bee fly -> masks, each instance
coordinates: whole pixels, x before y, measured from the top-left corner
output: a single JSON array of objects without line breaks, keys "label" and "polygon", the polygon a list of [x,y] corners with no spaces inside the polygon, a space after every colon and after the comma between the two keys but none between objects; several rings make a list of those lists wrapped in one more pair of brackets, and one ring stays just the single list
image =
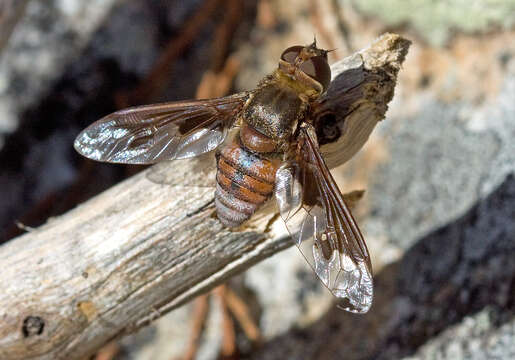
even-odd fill
[{"label": "bee fly", "polygon": [[[312,116],[321,96],[327,89],[331,80],[331,73],[327,58],[327,50],[319,49],[314,42],[307,46],[293,46],[286,49],[280,57],[278,68],[259,83],[257,89],[215,99],[182,101],[135,107],[115,112],[92,124],[77,137],[74,144],[76,150],[88,158],[99,161],[130,164],[151,164],[166,160],[190,158],[213,150],[222,145],[216,153],[217,167],[215,201],[218,217],[227,227],[236,227],[251,217],[262,204],[274,194],[283,220],[294,241],[317,275],[334,296],[342,299],[343,309],[363,314],[371,307],[373,292],[371,262],[364,239],[327,166],[320,150]],[[235,126],[239,129],[233,139],[223,144],[229,129]]]}]

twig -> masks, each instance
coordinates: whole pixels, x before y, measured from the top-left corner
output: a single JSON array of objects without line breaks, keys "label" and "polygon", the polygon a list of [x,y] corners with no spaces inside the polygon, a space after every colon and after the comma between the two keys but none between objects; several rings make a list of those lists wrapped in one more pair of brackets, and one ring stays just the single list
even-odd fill
[{"label": "twig", "polygon": [[222,359],[233,358],[236,354],[236,337],[234,323],[229,313],[229,310],[225,301],[225,296],[227,287],[224,283],[224,285],[219,286],[213,291],[218,297],[220,301],[220,305],[222,314],[222,319],[223,333],[221,355]]},{"label": "twig", "polygon": [[257,10],[256,21],[259,26],[266,30],[271,30],[276,26],[278,22],[270,1],[271,0],[258,0]]},{"label": "twig", "polygon": [[[250,223],[238,230],[225,229],[214,215],[212,208],[205,206],[213,200],[212,188],[160,185],[149,180],[150,168],[117,185],[65,214],[30,232],[16,238],[0,247],[0,266],[2,273],[0,284],[0,359],[81,359],[94,353],[103,345],[117,337],[136,330],[155,319],[156,313],[162,315],[220,284],[225,280],[292,244],[285,231],[278,226],[266,226],[274,213],[256,214]],[[336,141],[322,146],[322,150],[332,147],[329,157],[332,165],[344,161],[364,143],[377,122],[383,118],[394,89],[397,74],[410,42],[394,34],[385,34],[368,48],[334,65],[334,89],[348,89],[345,93],[330,91],[326,101],[325,109],[345,109],[345,128],[354,136],[351,140],[346,132]],[[173,162],[167,175],[176,184],[183,184],[188,175],[199,171],[203,165],[200,159]],[[336,149],[341,149],[342,159],[338,160]],[[330,99],[337,93],[341,98]]]},{"label": "twig", "polygon": [[195,299],[194,305],[192,334],[191,334],[189,343],[182,360],[193,360],[197,352],[199,343],[203,328],[204,328],[209,307],[209,299],[207,294],[204,294]]},{"label": "twig", "polygon": [[248,306],[229,288],[226,288],[225,294],[225,299],[228,308],[233,314],[242,328],[246,335],[248,339],[255,343],[260,341],[260,331],[258,327],[253,320],[250,314]]},{"label": "twig", "polygon": [[94,359],[95,360],[113,360],[120,351],[120,347],[118,343],[114,341],[107,343],[107,345],[103,346],[101,350],[97,353]]},{"label": "twig", "polygon": [[222,71],[216,73],[211,70],[207,70],[203,75],[202,79],[197,88],[196,94],[196,98],[202,99],[225,96],[231,88],[233,81],[239,70],[239,61],[236,56],[232,55],[227,59]]},{"label": "twig", "polygon": [[131,104],[136,104],[149,99],[155,94],[161,92],[163,88],[167,85],[169,75],[177,58],[185,51],[187,47],[202,29],[202,25],[210,19],[220,2],[220,0],[206,0],[197,11],[184,25],[180,33],[169,41],[150,73],[136,89],[126,94],[118,94],[117,99],[118,107],[125,107]]},{"label": "twig", "polygon": [[243,0],[229,0],[224,3],[225,7],[224,12],[224,21],[217,26],[212,44],[210,69],[216,73],[220,72],[223,68],[236,32],[237,28],[244,18],[244,7]]}]

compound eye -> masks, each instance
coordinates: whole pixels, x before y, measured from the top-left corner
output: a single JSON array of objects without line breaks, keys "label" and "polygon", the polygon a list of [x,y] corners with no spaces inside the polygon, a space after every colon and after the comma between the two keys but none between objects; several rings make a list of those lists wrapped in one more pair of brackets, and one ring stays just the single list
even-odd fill
[{"label": "compound eye", "polygon": [[331,71],[327,59],[323,56],[314,56],[300,64],[300,68],[304,73],[320,83],[323,86],[324,90],[327,89],[331,80]]},{"label": "compound eye", "polygon": [[294,63],[296,58],[304,47],[305,46],[293,46],[288,48],[281,54],[281,59],[291,64],[293,64]]}]

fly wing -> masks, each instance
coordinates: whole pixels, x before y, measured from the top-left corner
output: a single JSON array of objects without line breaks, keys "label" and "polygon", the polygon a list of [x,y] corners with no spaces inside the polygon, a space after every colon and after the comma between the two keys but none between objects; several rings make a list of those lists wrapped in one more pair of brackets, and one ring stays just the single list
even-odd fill
[{"label": "fly wing", "polygon": [[213,150],[222,143],[249,96],[248,91],[227,97],[204,100],[182,101],[128,108],[111,114],[97,121],[81,132],[75,141],[74,146],[79,153],[93,160],[116,163],[137,164],[150,164],[164,160],[168,160],[188,158]]},{"label": "fly wing", "polygon": [[300,130],[296,158],[280,168],[276,175],[276,188],[275,193],[283,220],[301,252],[325,286],[338,298],[342,298],[341,307],[345,310],[358,313],[366,313],[371,306],[373,295],[372,270],[369,254],[361,233],[334,180],[319,151],[314,128],[310,125],[304,123]]}]

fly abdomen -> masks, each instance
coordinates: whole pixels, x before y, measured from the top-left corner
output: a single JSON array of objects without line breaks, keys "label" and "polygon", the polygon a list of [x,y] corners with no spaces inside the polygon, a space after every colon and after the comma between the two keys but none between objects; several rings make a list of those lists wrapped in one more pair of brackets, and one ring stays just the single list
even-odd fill
[{"label": "fly abdomen", "polygon": [[272,195],[275,181],[275,173],[278,167],[273,162],[256,154],[251,152],[237,141],[233,141],[222,149],[217,155],[217,186],[215,196],[215,203],[219,219],[227,226],[234,227],[239,225],[251,217],[258,208]]}]

